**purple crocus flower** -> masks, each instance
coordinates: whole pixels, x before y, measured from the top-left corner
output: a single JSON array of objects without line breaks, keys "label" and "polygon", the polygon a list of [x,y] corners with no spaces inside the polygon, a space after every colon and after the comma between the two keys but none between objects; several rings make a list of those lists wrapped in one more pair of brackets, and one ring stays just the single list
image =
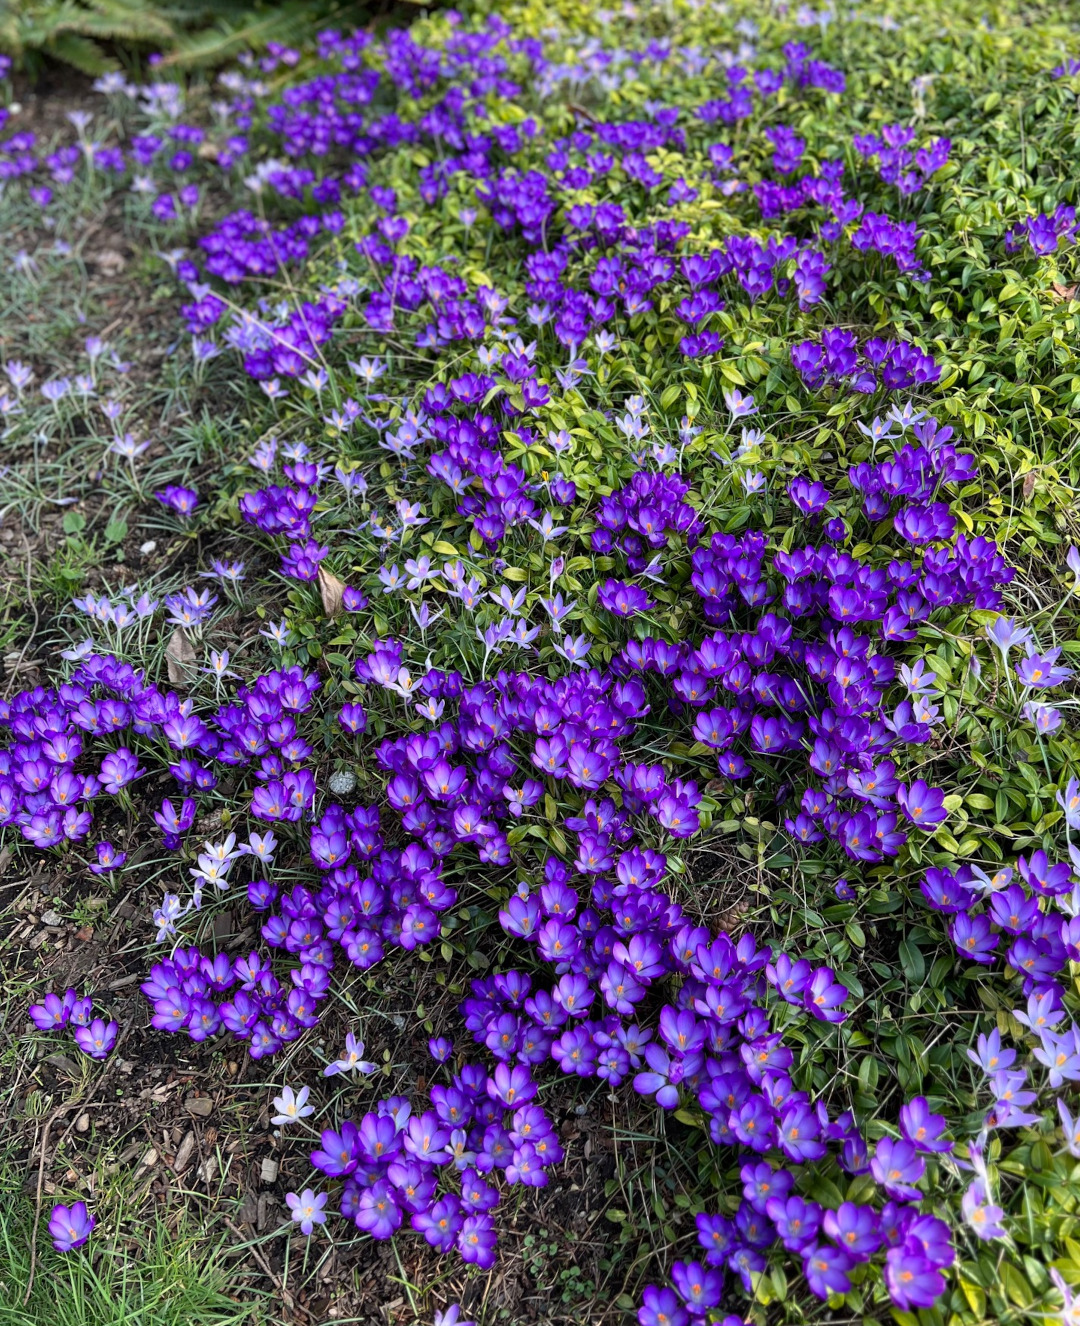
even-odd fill
[{"label": "purple crocus flower", "polygon": [[292,1221],[298,1224],[303,1235],[310,1236],[313,1232],[316,1225],[324,1224],[326,1220],[325,1207],[329,1198],[326,1193],[316,1193],[310,1189],[304,1189],[300,1195],[290,1192],[286,1194],[285,1201],[290,1210]]},{"label": "purple crocus flower", "polygon": [[617,616],[626,617],[645,612],[654,606],[647,593],[639,587],[625,582],[609,579],[600,586],[598,593],[598,600],[603,607]]},{"label": "purple crocus flower", "polygon": [[394,1190],[386,1180],[380,1179],[361,1192],[353,1219],[358,1228],[368,1233],[376,1240],[383,1240],[391,1237],[402,1224],[402,1211],[395,1199]]},{"label": "purple crocus flower", "polygon": [[30,1005],[29,1016],[39,1030],[45,1031],[61,1029],[67,1026],[77,997],[75,990],[68,988],[62,997],[52,992],[47,993],[41,1004]]},{"label": "purple crocus flower", "polygon": [[899,1117],[901,1133],[917,1150],[931,1152],[949,1152],[952,1148],[952,1142],[942,1137],[946,1124],[944,1116],[932,1113],[925,1097],[917,1096],[900,1108]]},{"label": "purple crocus flower", "polygon": [[81,1051],[90,1057],[99,1060],[106,1059],[115,1045],[120,1029],[115,1021],[106,1022],[100,1018],[95,1018],[86,1026],[75,1027],[74,1036],[76,1044]]},{"label": "purple crocus flower", "polygon": [[71,1205],[57,1204],[53,1207],[48,1224],[49,1233],[58,1252],[68,1252],[80,1247],[87,1242],[96,1223],[94,1217],[89,1213],[85,1202],[80,1200]]},{"label": "purple crocus flower", "polygon": [[939,789],[932,788],[921,779],[917,779],[908,788],[902,784],[898,787],[896,798],[908,819],[918,827],[928,832],[938,827],[948,816],[943,804],[945,794]]},{"label": "purple crocus flower", "polygon": [[987,1075],[1010,1068],[1016,1061],[1016,1050],[1002,1046],[1000,1032],[996,1027],[988,1034],[980,1034],[977,1039],[975,1050],[967,1050],[967,1057]]},{"label": "purple crocus flower", "polygon": [[962,1200],[962,1210],[965,1221],[979,1239],[986,1241],[1006,1237],[1006,1231],[1002,1223],[1004,1212],[1002,1208],[993,1204],[990,1200],[986,1185],[982,1179],[976,1178],[967,1189]]},{"label": "purple crocus flower", "polygon": [[87,864],[90,872],[96,874],[104,874],[122,868],[127,858],[127,854],[115,848],[111,842],[103,841],[96,845],[96,851],[97,861]]},{"label": "purple crocus flower", "polygon": [[991,965],[994,960],[993,952],[998,946],[999,936],[991,931],[989,919],[982,915],[973,917],[963,912],[958,914],[950,927],[950,934],[959,951],[966,957],[983,965]]},{"label": "purple crocus flower", "polygon": [[835,1211],[825,1211],[823,1229],[827,1236],[854,1259],[858,1261],[867,1260],[881,1245],[882,1241],[877,1214],[871,1207],[844,1201]]},{"label": "purple crocus flower", "polygon": [[696,1313],[702,1313],[719,1305],[723,1289],[723,1278],[719,1272],[709,1269],[696,1261],[686,1262],[676,1261],[671,1268],[671,1277],[677,1293],[686,1305]]},{"label": "purple crocus flower", "polygon": [[832,1294],[844,1294],[851,1286],[849,1272],[856,1263],[843,1249],[820,1244],[804,1256],[804,1273],[811,1292],[821,1299],[827,1299]]},{"label": "purple crocus flower", "polygon": [[446,1038],[441,1037],[428,1039],[428,1049],[431,1056],[437,1063],[445,1063],[451,1056],[453,1052],[453,1042]]},{"label": "purple crocus flower", "polygon": [[1024,685],[1036,689],[1044,689],[1058,685],[1070,679],[1074,674],[1073,669],[1057,664],[1061,651],[1060,647],[1053,648],[1042,654],[1035,652],[1029,642],[1027,646],[1027,655],[1015,668],[1016,674]]},{"label": "purple crocus flower", "polygon": [[986,629],[986,634],[991,643],[1002,653],[1003,658],[1007,657],[1008,652],[1015,646],[1029,643],[1032,639],[1032,633],[1028,628],[1020,626],[1015,619],[999,617]]},{"label": "purple crocus flower", "polygon": [[846,1015],[840,1007],[848,995],[847,989],[838,982],[833,971],[827,967],[816,970],[810,979],[803,996],[804,1005],[817,1020],[835,1023],[844,1022]]},{"label": "purple crocus flower", "polygon": [[118,793],[136,778],[144,774],[145,770],[138,765],[137,759],[127,747],[121,746],[118,750],[105,756],[101,764],[100,777],[102,790],[113,795]]},{"label": "purple crocus flower", "polygon": [[422,1235],[427,1243],[441,1253],[448,1252],[455,1244],[458,1234],[465,1223],[460,1201],[455,1194],[447,1194],[432,1205],[428,1210],[411,1214],[411,1227]]},{"label": "purple crocus flower", "polygon": [[894,1304],[902,1310],[907,1311],[931,1307],[944,1291],[945,1281],[941,1272],[923,1253],[923,1249],[917,1242],[890,1249],[886,1257],[885,1272],[885,1282]]},{"label": "purple crocus flower", "polygon": [[925,1163],[913,1144],[905,1139],[898,1140],[886,1137],[878,1142],[871,1164],[871,1172],[876,1181],[883,1186],[888,1194],[898,1200],[918,1201],[922,1196],[921,1191],[915,1186],[925,1173]]},{"label": "purple crocus flower", "polygon": [[154,494],[159,502],[182,517],[187,517],[191,515],[198,503],[199,497],[198,493],[194,490],[175,485],[169,485],[163,490]]},{"label": "purple crocus flower", "polygon": [[674,1291],[669,1288],[661,1288],[649,1285],[643,1290],[642,1303],[637,1315],[638,1326],[688,1326],[690,1319],[689,1315],[678,1299]]},{"label": "purple crocus flower", "polygon": [[491,1217],[483,1213],[477,1213],[466,1216],[457,1237],[457,1245],[463,1260],[468,1263],[474,1264],[482,1270],[488,1270],[494,1265],[496,1258],[496,1232]]},{"label": "purple crocus flower", "polygon": [[637,1073],[633,1084],[635,1092],[644,1096],[653,1096],[657,1105],[665,1109],[675,1109],[679,1103],[679,1087],[670,1080],[674,1066],[668,1053],[657,1043],[650,1043],[645,1046],[645,1059],[649,1066],[648,1070]]}]

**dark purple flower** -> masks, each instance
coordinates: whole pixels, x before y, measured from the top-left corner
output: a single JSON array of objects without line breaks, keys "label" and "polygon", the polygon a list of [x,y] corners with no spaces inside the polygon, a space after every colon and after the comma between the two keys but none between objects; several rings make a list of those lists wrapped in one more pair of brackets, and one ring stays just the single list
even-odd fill
[{"label": "dark purple flower", "polygon": [[637,1313],[638,1326],[688,1326],[690,1319],[688,1313],[680,1304],[673,1289],[649,1286],[643,1291],[642,1304]]},{"label": "dark purple flower", "polygon": [[80,1247],[87,1242],[95,1225],[95,1218],[89,1213],[85,1202],[80,1200],[69,1206],[57,1204],[53,1207],[48,1224],[49,1233],[58,1252],[68,1252]]},{"label": "dark purple flower", "polygon": [[925,1097],[919,1096],[912,1099],[901,1107],[899,1114],[900,1128],[904,1137],[915,1146],[917,1150],[931,1152],[947,1152],[952,1150],[952,1142],[942,1137],[946,1124],[944,1116],[932,1113]]},{"label": "dark purple flower", "polygon": [[917,779],[909,786],[899,785],[896,795],[897,801],[910,821],[925,831],[929,832],[938,827],[947,817],[947,812],[943,806],[944,794],[940,789],[932,788],[921,779]]},{"label": "dark purple flower", "polygon": [[482,1270],[490,1269],[495,1264],[496,1233],[491,1217],[483,1213],[466,1216],[457,1237],[457,1245],[464,1261],[477,1265]]},{"label": "dark purple flower", "polygon": [[99,1060],[105,1060],[115,1045],[119,1031],[119,1026],[114,1020],[106,1023],[103,1019],[95,1018],[86,1026],[75,1027],[74,1038],[79,1049],[90,1057]]},{"label": "dark purple flower", "polygon": [[824,1216],[823,1227],[825,1234],[854,1259],[860,1261],[866,1260],[880,1247],[882,1242],[877,1214],[872,1207],[844,1201],[835,1211],[827,1211]]},{"label": "dark purple flower", "polygon": [[803,1001],[806,1008],[817,1018],[822,1021],[838,1023],[844,1020],[846,1016],[841,1007],[848,994],[847,989],[836,980],[834,972],[829,968],[820,968],[814,972],[805,990]]},{"label": "dark purple flower", "polygon": [[914,1241],[890,1249],[886,1257],[885,1270],[885,1283],[893,1302],[903,1311],[931,1308],[945,1289],[945,1280],[939,1269],[924,1255],[921,1245]]},{"label": "dark purple flower", "polygon": [[380,1179],[360,1193],[353,1219],[356,1226],[378,1240],[390,1238],[402,1224],[402,1211],[395,1199],[394,1190],[386,1180]]},{"label": "dark purple flower", "polygon": [[685,1304],[694,1312],[699,1313],[715,1307],[720,1303],[723,1286],[722,1276],[719,1272],[709,1269],[696,1261],[687,1262],[677,1261],[671,1267],[671,1275],[676,1291]]},{"label": "dark purple flower", "polygon": [[632,616],[650,609],[653,605],[646,592],[639,587],[628,583],[609,579],[600,586],[598,593],[598,600],[604,608],[616,615],[622,617]]},{"label": "dark purple flower", "polygon": [[844,1294],[851,1286],[849,1272],[854,1264],[853,1259],[841,1248],[819,1245],[804,1255],[804,1271],[810,1290],[819,1298],[826,1299],[832,1294]]},{"label": "dark purple flower", "polygon": [[154,493],[157,500],[180,516],[187,517],[191,515],[198,503],[199,497],[198,493],[194,490],[175,485],[169,485],[162,491]]},{"label": "dark purple flower", "polygon": [[923,1195],[917,1185],[925,1171],[925,1162],[912,1143],[905,1139],[898,1140],[886,1137],[878,1142],[871,1163],[871,1172],[876,1181],[883,1186],[888,1194],[898,1200],[918,1201]]},{"label": "dark purple flower", "polygon": [[89,863],[88,868],[93,874],[105,874],[122,867],[127,859],[126,853],[116,849],[112,843],[107,841],[102,841],[96,845],[97,862]]},{"label": "dark purple flower", "polygon": [[77,997],[75,990],[68,988],[62,997],[52,992],[47,993],[41,1004],[30,1005],[29,1016],[39,1030],[45,1031],[61,1029],[67,1026]]}]

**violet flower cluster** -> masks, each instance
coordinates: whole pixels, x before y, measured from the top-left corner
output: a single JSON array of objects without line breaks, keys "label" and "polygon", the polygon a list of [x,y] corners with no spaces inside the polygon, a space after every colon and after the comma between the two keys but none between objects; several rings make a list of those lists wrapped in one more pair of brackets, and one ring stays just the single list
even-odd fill
[{"label": "violet flower cluster", "polygon": [[863,159],[874,162],[883,181],[896,186],[901,195],[910,195],[920,191],[932,175],[946,164],[950,157],[951,143],[948,138],[938,138],[928,147],[910,150],[916,134],[913,126],[883,125],[879,134],[855,135],[854,148]]},{"label": "violet flower cluster", "polygon": [[1014,253],[1021,248],[1025,240],[1035,256],[1040,257],[1056,253],[1063,238],[1069,243],[1076,243],[1077,211],[1071,204],[1063,203],[1057,206],[1051,214],[1041,212],[1032,217],[1028,217],[1012,226],[1005,233],[1005,252]]},{"label": "violet flower cluster", "polygon": [[74,989],[68,988],[62,996],[51,991],[47,993],[41,1003],[30,1005],[29,1015],[35,1026],[42,1031],[72,1029],[75,1043],[82,1052],[93,1059],[104,1060],[110,1054],[116,1043],[119,1031],[118,1023],[93,1016],[93,1000],[91,996],[79,996]]},{"label": "violet flower cluster", "polygon": [[869,337],[860,346],[854,333],[844,328],[826,328],[818,340],[805,340],[792,346],[790,352],[792,364],[807,391],[816,392],[826,385],[834,385],[865,394],[872,394],[880,389],[893,392],[936,383],[941,377],[940,367],[931,356],[914,344],[901,339]]},{"label": "violet flower cluster", "polygon": [[[528,1067],[502,1064],[489,1075],[481,1065],[467,1064],[450,1076],[448,1085],[434,1085],[429,1090],[430,1108],[418,1113],[406,1096],[384,1098],[356,1124],[348,1120],[321,1133],[320,1146],[310,1154],[313,1166],[328,1178],[344,1180],[339,1199],[341,1215],[378,1241],[392,1237],[405,1222],[441,1255],[456,1250],[465,1262],[486,1270],[495,1264],[496,1230],[491,1212],[498,1206],[506,1186],[542,1187],[548,1183],[547,1169],[564,1157],[552,1120],[537,1101],[537,1086]],[[292,1219],[320,1223],[319,1214],[307,1215],[297,1206]],[[433,1049],[442,1061],[448,1048],[435,1044]]]}]

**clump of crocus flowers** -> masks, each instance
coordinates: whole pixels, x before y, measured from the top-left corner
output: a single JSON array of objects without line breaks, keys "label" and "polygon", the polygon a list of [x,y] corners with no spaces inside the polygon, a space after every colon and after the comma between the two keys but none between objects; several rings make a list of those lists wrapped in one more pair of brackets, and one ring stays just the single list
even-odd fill
[{"label": "clump of crocus flowers", "polygon": [[[784,1248],[819,1298],[845,1293],[874,1258],[898,1309],[926,1308],[940,1296],[954,1255],[947,1226],[922,1210],[928,1156],[951,1153],[943,1118],[917,1096],[872,1151],[849,1111],[836,1116],[794,1086],[786,1029],[801,1018],[832,1026],[846,1017],[849,991],[836,971],[743,934],[710,931],[671,895],[668,851],[702,830],[714,776],[733,788],[756,775],[778,791],[784,828],[795,848],[830,842],[847,861],[879,863],[947,821],[946,795],[914,767],[942,720],[936,675],[900,654],[939,609],[1000,610],[1012,572],[993,542],[957,532],[960,489],[977,471],[938,420],[899,394],[934,386],[942,367],[915,342],[818,324],[774,368],[809,394],[880,396],[888,413],[858,426],[870,454],[832,478],[794,474],[769,492],[798,534],[780,546],[752,506],[770,481],[732,464],[767,435],[744,429],[741,451],[692,483],[677,470],[700,430],[687,418],[674,448],[641,395],[604,415],[634,468],[594,497],[573,464],[579,441],[551,413],[561,397],[583,405],[623,342],[655,335],[691,374],[724,350],[723,320],[745,304],[814,310],[842,251],[923,280],[918,229],[845,194],[841,161],[794,179],[816,145],[771,121],[753,149],[777,176],[746,189],[724,130],[751,120],[783,86],[789,103],[843,93],[845,76],[790,42],[782,65],[715,69],[723,90],[687,113],[658,103],[630,120],[615,104],[553,138],[540,115],[501,122],[463,96],[435,94],[445,76],[478,98],[519,99],[530,82],[549,93],[585,75],[664,77],[674,53],[662,42],[580,71],[494,17],[469,32],[453,14],[446,42],[423,48],[408,33],[323,35],[320,72],[256,114],[287,163],[268,157],[248,179],[267,201],[293,209],[284,224],[239,210],[168,261],[190,296],[182,311],[199,365],[219,354],[218,333],[275,406],[327,391],[336,330],[346,321],[453,362],[448,371],[396,397],[383,353],[347,362],[353,385],[317,413],[343,453],[362,428],[393,463],[401,487],[353,531],[403,552],[340,597],[349,614],[404,596],[421,635],[438,619],[465,625],[483,654],[471,672],[424,662],[400,630],[367,634],[335,719],[343,742],[357,744],[378,711],[380,797],[350,806],[326,797],[316,773],[325,695],[318,674],[290,664],[262,671],[223,695],[214,706],[180,697],[92,643],[70,652],[70,677],[1,702],[0,817],[34,847],[79,852],[106,797],[128,802],[150,772],[168,768],[176,788],[150,815],[168,852],[185,848],[202,798],[227,778],[244,790],[256,829],[189,851],[188,885],[166,895],[153,920],[168,950],[143,982],[154,1027],[199,1041],[229,1038],[268,1058],[318,1025],[338,970],[434,943],[459,896],[451,859],[519,873],[497,915],[521,962],[474,982],[460,1012],[486,1062],[451,1065],[448,1043],[431,1047],[446,1074],[422,1102],[393,1096],[322,1131],[313,1166],[340,1184],[340,1213],[377,1239],[409,1223],[431,1246],[487,1268],[496,1256],[493,1211],[510,1185],[543,1186],[562,1149],[537,1095],[545,1067],[631,1089],[663,1110],[699,1109],[713,1144],[745,1155],[736,1210],[696,1217],[701,1252],[644,1295],[641,1326],[684,1326],[720,1307],[726,1270],[751,1289],[772,1248]],[[988,967],[1001,955],[1022,981],[1026,1019],[1053,1087],[1077,1077],[1078,1036],[1057,999],[1059,971],[1080,954],[1079,901],[1067,866],[1035,850],[993,877],[928,870],[922,893],[949,921],[957,951]],[[332,508],[369,498],[369,476],[297,441],[260,443],[249,459],[258,483],[238,500],[246,529],[276,543],[282,575],[314,587],[334,562]],[[90,144],[95,167],[132,178],[162,224],[197,206],[203,128],[178,122],[119,149]],[[452,189],[468,191],[457,220],[523,273],[516,289],[467,281],[454,262],[423,264],[408,251],[414,216],[443,207]],[[296,306],[260,303],[234,317],[238,288],[302,263],[345,230],[347,196],[369,198],[379,217],[347,250],[355,266]],[[233,956],[182,943],[185,918],[238,884],[260,921],[258,946]],[[855,146],[901,194],[916,192],[949,157],[947,139],[910,153],[912,131],[889,125]],[[1027,649],[1013,669],[1041,732],[1062,722],[1030,697],[1070,679],[1069,669],[1003,617],[987,633],[994,650]],[[993,1103],[988,1128],[1023,1122],[1030,1092],[1012,1052],[990,1037],[976,1051]],[[713,185],[763,229],[700,251],[690,210]],[[31,1010],[39,1028],[70,1025],[87,1054],[107,1053],[117,1034],[69,991]],[[801,1167],[828,1158],[877,1187],[830,1210],[799,1195]],[[85,153],[66,148],[39,160],[32,140],[5,145],[5,173],[70,183]],[[95,627],[119,631],[155,616],[159,603],[127,593],[77,603]],[[452,508],[471,550],[437,564],[405,540]],[[1001,1228],[988,1178],[973,1151],[964,1217],[982,1238]],[[190,586],[163,599],[171,628],[208,630],[218,597]],[[1063,206],[1009,234],[1044,255],[1074,233],[1073,209]],[[407,205],[377,178],[381,153],[430,154]],[[678,765],[639,744],[647,715],[660,713],[690,753]],[[293,1222],[307,1235],[327,1221],[329,1194],[307,1188],[286,1198]],[[56,1246],[82,1244],[94,1222],[81,1202],[54,1211]],[[669,588],[689,583],[689,626],[674,639],[656,610]],[[519,846],[556,797],[571,808],[537,856]],[[564,554],[579,538],[605,570],[579,592]],[[169,484],[156,497],[187,524],[199,521],[196,490]],[[183,99],[167,83],[139,93],[148,110],[177,122]],[[230,133],[206,159],[250,169],[248,135]],[[373,1071],[354,1036],[327,1075]],[[305,1088],[277,1101],[280,1128],[310,1113]],[[749,391],[724,392],[732,423],[764,411]],[[249,117],[262,91],[240,77],[228,112]],[[700,176],[651,163],[689,152],[710,163]],[[103,840],[87,868],[119,870],[125,856]],[[788,217],[816,207],[818,234],[787,233]],[[714,515],[732,492],[751,514],[737,526]],[[300,859],[308,878],[285,888],[277,867]],[[113,450],[133,462],[144,445],[118,431]],[[18,398],[34,375],[11,361],[6,374]],[[575,633],[596,602],[606,636]],[[1080,824],[1073,784],[1059,796],[1069,826]],[[72,384],[50,381],[45,399],[67,403]],[[892,539],[867,542],[868,523],[888,522]],[[527,584],[498,578],[531,558]]]},{"label": "clump of crocus flowers", "polygon": [[29,1015],[35,1026],[42,1031],[49,1031],[71,1029],[77,1046],[85,1055],[98,1060],[106,1059],[116,1044],[120,1028],[117,1022],[93,1016],[93,997],[79,996],[74,988],[68,988],[61,996],[50,990],[41,1002],[30,1006]]}]

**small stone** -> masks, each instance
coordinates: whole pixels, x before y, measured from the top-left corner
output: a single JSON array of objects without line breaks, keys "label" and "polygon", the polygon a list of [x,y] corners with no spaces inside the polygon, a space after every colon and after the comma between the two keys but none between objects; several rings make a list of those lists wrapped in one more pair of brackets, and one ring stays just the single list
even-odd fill
[{"label": "small stone", "polygon": [[113,248],[104,248],[90,259],[95,262],[102,274],[106,276],[117,276],[127,267],[127,260],[123,253]]},{"label": "small stone", "polygon": [[41,920],[44,925],[48,927],[57,927],[63,924],[63,917],[53,909],[49,909],[43,913]]},{"label": "small stone", "polygon": [[185,1107],[189,1113],[201,1117],[208,1117],[213,1111],[213,1102],[211,1098],[206,1096],[189,1096],[185,1101]]},{"label": "small stone", "polygon": [[352,792],[356,785],[356,775],[350,770],[339,770],[332,773],[328,781],[329,789],[334,795],[346,795]]},{"label": "small stone", "polygon": [[148,555],[152,553],[156,550],[157,546],[156,540],[151,539],[146,541],[140,545],[139,551],[141,555]]},{"label": "small stone", "polygon": [[90,1123],[90,1118],[88,1113],[84,1112],[77,1119],[75,1125],[76,1131],[81,1134],[88,1131]]}]

